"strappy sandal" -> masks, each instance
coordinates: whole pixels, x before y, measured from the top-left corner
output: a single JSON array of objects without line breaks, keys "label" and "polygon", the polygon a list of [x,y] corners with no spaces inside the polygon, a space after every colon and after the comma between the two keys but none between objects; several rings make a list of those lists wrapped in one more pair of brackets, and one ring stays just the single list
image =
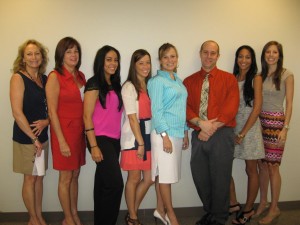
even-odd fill
[{"label": "strappy sandal", "polygon": [[125,217],[125,221],[126,225],[143,225],[138,219],[134,219],[130,218],[130,216],[128,212],[127,215]]},{"label": "strappy sandal", "polygon": [[[250,222],[251,218],[254,214],[254,208],[252,208],[252,209],[248,211],[244,211],[240,213],[238,213],[236,217],[236,221],[234,220],[233,219],[232,224],[237,225],[243,225],[247,223],[248,222]],[[249,214],[250,213],[253,212],[253,214],[249,216],[245,216],[245,214]]]}]

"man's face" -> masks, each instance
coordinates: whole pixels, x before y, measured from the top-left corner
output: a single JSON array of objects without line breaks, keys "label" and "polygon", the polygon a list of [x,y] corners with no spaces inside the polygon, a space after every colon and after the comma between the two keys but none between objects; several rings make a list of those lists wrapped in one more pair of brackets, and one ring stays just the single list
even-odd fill
[{"label": "man's face", "polygon": [[217,61],[219,57],[219,51],[218,46],[216,43],[212,42],[206,42],[208,43],[204,43],[204,44],[201,51],[200,52],[200,57],[203,69],[208,72],[212,70],[216,65]]}]

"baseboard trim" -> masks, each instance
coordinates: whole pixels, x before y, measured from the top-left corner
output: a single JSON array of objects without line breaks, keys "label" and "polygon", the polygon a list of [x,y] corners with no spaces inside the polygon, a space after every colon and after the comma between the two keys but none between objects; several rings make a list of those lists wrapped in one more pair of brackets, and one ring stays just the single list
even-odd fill
[{"label": "baseboard trim", "polygon": [[[0,222],[19,222],[28,221],[29,217],[27,212],[0,212]],[[202,207],[184,207],[180,208],[176,208],[174,209],[178,217],[186,217],[201,216],[204,212]],[[279,202],[279,206],[282,211],[289,210],[300,210],[300,201],[288,201],[286,202]],[[63,212],[44,212],[43,214],[46,221],[51,222],[63,221]],[[93,211],[79,211],[79,215],[82,221],[93,221]],[[139,209],[139,217],[149,218],[153,216],[153,209]],[[128,210],[120,210],[119,217],[124,217]],[[257,206],[257,204],[254,205]]]}]

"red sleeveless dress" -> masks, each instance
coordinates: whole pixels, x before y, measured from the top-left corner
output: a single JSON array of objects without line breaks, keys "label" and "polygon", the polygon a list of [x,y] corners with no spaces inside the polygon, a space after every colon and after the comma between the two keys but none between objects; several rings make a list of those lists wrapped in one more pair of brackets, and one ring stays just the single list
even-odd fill
[{"label": "red sleeveless dress", "polygon": [[[74,170],[78,169],[85,164],[85,156],[86,146],[84,133],[83,112],[83,103],[79,89],[74,81],[73,76],[63,67],[63,76],[54,70],[53,72],[57,74],[57,77],[60,85],[60,89],[58,103],[57,112],[60,124],[64,137],[70,148],[71,153],[71,157],[65,157],[61,154],[58,140],[53,128],[50,126],[51,145],[53,161],[53,168],[57,170]],[[79,71],[78,81],[83,85],[87,84],[83,73]]]}]

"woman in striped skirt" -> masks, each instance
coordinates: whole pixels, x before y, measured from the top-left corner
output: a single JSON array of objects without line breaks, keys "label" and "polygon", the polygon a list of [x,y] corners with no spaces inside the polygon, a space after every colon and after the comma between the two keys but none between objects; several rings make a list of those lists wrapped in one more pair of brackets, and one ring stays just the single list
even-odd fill
[{"label": "woman in striped skirt", "polygon": [[[260,115],[265,152],[265,157],[260,164],[260,192],[261,198],[259,206],[255,215],[260,215],[266,207],[267,203],[267,194],[269,179],[271,186],[271,204],[268,212],[266,216],[259,220],[260,224],[270,224],[274,219],[280,215],[280,211],[277,205],[280,193],[281,182],[281,178],[279,170],[284,149],[292,113],[292,107],[294,87],[294,77],[292,73],[283,67],[283,54],[282,45],[275,41],[270,41],[264,46],[261,57],[263,84],[263,100],[262,111]],[[285,108],[283,105],[285,99]]]}]

